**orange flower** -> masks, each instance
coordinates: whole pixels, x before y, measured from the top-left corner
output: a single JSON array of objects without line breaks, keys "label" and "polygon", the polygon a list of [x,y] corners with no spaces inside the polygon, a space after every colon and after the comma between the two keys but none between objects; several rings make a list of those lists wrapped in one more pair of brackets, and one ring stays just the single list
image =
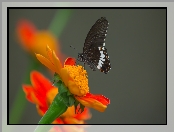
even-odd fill
[{"label": "orange flower", "polygon": [[[90,125],[84,126],[86,125],[67,125],[65,126],[66,125],[62,126],[62,130],[65,132],[85,132],[85,128],[89,126]],[[58,131],[57,130],[57,132],[58,132]]]},{"label": "orange flower", "polygon": [[[26,95],[27,100],[35,104],[38,112],[42,117],[48,109],[54,98],[58,93],[58,88],[53,86],[52,85],[52,84],[48,79],[38,72],[36,71],[32,71],[30,77],[31,75],[31,81],[32,85],[23,85],[23,89]],[[86,123],[83,121],[91,118],[91,114],[90,114],[88,109],[86,108],[83,113],[79,114],[75,114],[75,110],[74,105],[73,107],[69,107],[65,113],[64,113],[52,123],[55,124],[81,124]]]},{"label": "orange flower", "polygon": [[19,41],[19,43],[23,46],[25,50],[29,51],[30,53],[34,55],[34,53],[43,54],[41,55],[46,55],[46,53],[45,49],[46,45],[48,45],[52,48],[56,50],[55,51],[58,55],[61,60],[63,57],[63,56],[60,51],[60,46],[58,41],[52,33],[47,30],[40,30],[42,31],[37,30],[35,26],[30,22],[27,20],[20,20],[17,24],[16,33],[17,31],[17,37]]},{"label": "orange flower", "polygon": [[65,125],[61,126],[54,126],[48,131],[51,132],[85,132],[85,128],[89,126],[90,125]]},{"label": "orange flower", "polygon": [[87,75],[87,73],[82,66],[77,65],[76,67],[75,63],[75,59],[71,58],[67,58],[65,61],[63,67],[62,64],[61,64],[59,59],[56,55],[55,52],[50,49],[48,45],[47,47],[47,54],[48,58],[46,58],[43,56],[39,54],[36,54],[37,59],[43,64],[50,69],[58,74],[60,74],[59,75],[66,86],[69,90],[79,102],[85,106],[93,108],[101,112],[104,112],[110,102],[108,98],[107,98],[102,95],[92,95],[89,91]]}]

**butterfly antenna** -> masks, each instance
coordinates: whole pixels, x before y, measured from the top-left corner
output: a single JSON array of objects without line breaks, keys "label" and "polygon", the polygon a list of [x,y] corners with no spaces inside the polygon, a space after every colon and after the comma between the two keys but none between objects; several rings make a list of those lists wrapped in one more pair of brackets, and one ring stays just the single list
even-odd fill
[{"label": "butterfly antenna", "polygon": [[[76,50],[78,50],[76,48],[71,45],[70,46],[70,47]],[[85,61],[84,63],[84,70],[85,68]],[[79,62],[78,59],[77,62]],[[76,64],[79,65],[79,63]]]},{"label": "butterfly antenna", "polygon": [[76,48],[71,45],[70,46],[70,47],[76,50]]},{"label": "butterfly antenna", "polygon": [[[74,46],[70,45],[70,47],[77,51],[77,50]],[[76,64],[79,65],[79,63]],[[78,60],[76,62],[79,60],[75,59]]]}]

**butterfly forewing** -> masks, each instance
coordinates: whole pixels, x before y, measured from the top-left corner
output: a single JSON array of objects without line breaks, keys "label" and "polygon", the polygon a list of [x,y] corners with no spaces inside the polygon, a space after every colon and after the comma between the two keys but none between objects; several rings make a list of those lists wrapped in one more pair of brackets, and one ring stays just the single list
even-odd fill
[{"label": "butterfly forewing", "polygon": [[88,33],[86,38],[85,41],[83,51],[84,53],[88,51],[91,45],[95,45],[95,43],[100,41],[100,45],[102,45],[105,41],[105,40],[107,33],[107,29],[109,24],[107,20],[103,17],[102,18],[97,20],[96,22],[92,27]]},{"label": "butterfly forewing", "polygon": [[109,57],[107,51],[107,49],[105,47],[105,41],[107,33],[108,26],[109,24],[107,20],[103,17],[99,19],[98,19],[94,25],[92,27],[86,37],[83,49],[83,61],[89,65],[92,70],[96,70],[95,69],[96,66],[101,72],[108,73],[111,68]]}]

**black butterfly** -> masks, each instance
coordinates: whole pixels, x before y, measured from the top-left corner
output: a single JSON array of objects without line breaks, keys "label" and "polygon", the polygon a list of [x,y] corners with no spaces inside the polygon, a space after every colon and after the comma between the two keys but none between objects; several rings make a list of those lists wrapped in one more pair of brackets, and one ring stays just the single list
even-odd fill
[{"label": "black butterfly", "polygon": [[105,40],[107,33],[107,31],[109,24],[105,17],[101,17],[101,18],[97,20],[95,24],[93,25],[88,34],[85,40],[84,46],[83,49],[83,53],[78,53],[78,58],[77,60],[88,64],[90,68],[94,71],[96,66],[100,71],[105,73],[106,74],[111,68],[111,66],[109,58],[107,51],[107,50],[105,47]]}]

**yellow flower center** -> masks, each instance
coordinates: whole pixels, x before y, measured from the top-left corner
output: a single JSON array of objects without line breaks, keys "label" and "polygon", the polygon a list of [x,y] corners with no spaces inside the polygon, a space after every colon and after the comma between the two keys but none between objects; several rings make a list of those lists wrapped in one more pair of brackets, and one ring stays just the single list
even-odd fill
[{"label": "yellow flower center", "polygon": [[88,78],[86,70],[83,70],[85,69],[81,66],[77,65],[78,66],[73,66],[65,65],[65,68],[67,68],[70,76],[73,80],[73,84],[71,80],[69,84],[69,85],[68,89],[69,87],[70,92],[74,94],[80,96],[82,96],[87,95],[85,94],[89,92],[88,81],[87,76]]}]

